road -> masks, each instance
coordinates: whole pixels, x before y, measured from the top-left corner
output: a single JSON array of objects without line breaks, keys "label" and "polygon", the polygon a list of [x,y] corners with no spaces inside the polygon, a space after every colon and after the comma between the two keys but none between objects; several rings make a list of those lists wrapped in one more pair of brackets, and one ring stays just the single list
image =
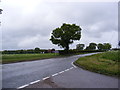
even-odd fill
[{"label": "road", "polygon": [[[73,67],[71,64],[72,62],[76,60],[80,57],[91,55],[96,53],[90,53],[92,54],[76,55],[67,57],[59,58],[54,58],[42,60],[31,61],[25,62],[14,63],[10,64],[6,64],[2,65],[2,77],[3,75],[2,80],[2,86],[3,84],[2,88],[17,88],[21,86],[37,80],[43,79],[45,77],[50,76],[56,73],[67,69]],[[74,76],[73,77],[74,79]]]},{"label": "road", "polygon": [[[54,76],[49,76],[51,77],[44,79],[46,80],[42,80],[36,83],[30,84],[29,84],[25,87],[22,88],[63,88],[63,89],[64,90],[64,88],[114,88],[118,88],[118,79],[116,78],[110,77],[108,76],[95,73],[85,70],[84,70],[80,68],[76,68],[74,67],[72,68],[69,69],[71,70],[65,71],[62,73],[58,73],[58,75]],[[119,89],[115,89],[117,90]]]}]

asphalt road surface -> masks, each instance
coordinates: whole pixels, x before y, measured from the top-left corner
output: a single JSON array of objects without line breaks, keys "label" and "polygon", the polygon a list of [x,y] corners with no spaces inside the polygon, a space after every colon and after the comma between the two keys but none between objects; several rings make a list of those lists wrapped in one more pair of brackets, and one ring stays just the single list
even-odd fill
[{"label": "asphalt road surface", "polygon": [[59,74],[55,76],[52,76],[50,77],[33,84],[30,84],[27,86],[23,88],[64,88],[62,89],[67,88],[118,88],[118,80],[117,78],[113,78],[108,76],[99,74],[84,70],[80,68],[76,68],[74,67],[69,70]]},{"label": "asphalt road surface", "polygon": [[[77,55],[61,58],[56,58],[41,60],[33,61],[23,62],[8,64],[3,64],[2,67],[2,88],[17,88],[24,85],[37,80],[43,79],[45,77],[50,76],[56,73],[67,69],[73,67],[71,64],[72,62],[76,60],[80,57],[91,55],[96,53],[90,53],[92,54]],[[73,78],[75,78],[74,75]]]}]

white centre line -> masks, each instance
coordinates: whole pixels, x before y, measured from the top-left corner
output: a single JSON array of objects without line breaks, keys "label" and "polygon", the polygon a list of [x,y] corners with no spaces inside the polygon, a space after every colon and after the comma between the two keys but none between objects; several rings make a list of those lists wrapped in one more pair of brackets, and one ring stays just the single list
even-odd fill
[{"label": "white centre line", "polygon": [[42,79],[45,80],[51,77],[49,76]]},{"label": "white centre line", "polygon": [[[26,87],[32,84],[34,84],[41,81],[41,80],[37,80],[32,82],[31,82],[28,84],[18,87],[17,89],[21,89]],[[70,70],[74,68],[75,68],[77,67],[73,65],[73,61],[72,63],[73,67],[70,68],[63,71],[61,71],[52,75],[53,77],[60,74]],[[51,77],[49,76],[48,76],[42,79],[43,80],[45,80]]]},{"label": "white centre line", "polygon": [[58,73],[60,74],[64,72],[66,71],[62,71],[60,72]]},{"label": "white centre line", "polygon": [[59,74],[57,73],[56,73],[51,76],[55,76]]},{"label": "white centre line", "polygon": [[75,68],[73,67],[69,68],[71,69]]},{"label": "white centre line", "polygon": [[30,85],[29,84],[25,84],[27,85],[24,85],[20,87],[16,88],[18,89],[21,89],[26,87]]},{"label": "white centre line", "polygon": [[36,80],[36,81],[30,83],[30,84],[34,84],[35,83],[40,82],[40,80]]},{"label": "white centre line", "polygon": [[71,69],[67,69],[64,71],[69,71]]}]

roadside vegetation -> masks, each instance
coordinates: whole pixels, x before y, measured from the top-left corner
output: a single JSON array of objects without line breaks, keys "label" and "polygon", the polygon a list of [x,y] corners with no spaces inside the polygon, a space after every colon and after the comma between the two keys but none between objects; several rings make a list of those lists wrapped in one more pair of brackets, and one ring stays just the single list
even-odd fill
[{"label": "roadside vegetation", "polygon": [[11,63],[18,62],[27,61],[38,60],[42,59],[53,58],[54,56],[54,58],[59,56],[59,54],[57,53],[46,53],[44,54],[2,54],[2,62],[0,62],[4,64],[7,63]]},{"label": "roadside vegetation", "polygon": [[27,54],[29,53],[25,54],[1,54],[2,58],[0,58],[0,63],[6,64],[9,63],[21,62],[28,61],[38,60],[52,58],[57,58],[69,56],[74,55],[83,54],[95,52],[99,52],[97,50],[95,51],[88,51],[90,52],[86,51],[77,51],[73,50],[69,51],[72,53],[66,54],[64,55],[62,51],[63,50],[59,51],[61,53],[35,53]]},{"label": "roadside vegetation", "polygon": [[120,51],[110,51],[102,53],[101,53],[89,56],[79,58],[78,60],[74,62],[74,64],[84,69],[88,70],[102,74],[113,76],[117,76],[120,77],[120,69],[119,71],[118,67],[120,64]]}]

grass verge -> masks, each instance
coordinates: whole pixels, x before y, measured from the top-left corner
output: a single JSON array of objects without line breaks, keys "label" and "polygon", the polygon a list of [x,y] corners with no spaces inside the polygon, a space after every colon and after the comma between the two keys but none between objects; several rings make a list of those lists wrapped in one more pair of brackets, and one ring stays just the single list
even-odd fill
[{"label": "grass verge", "polygon": [[3,62],[0,62],[1,63],[5,64],[10,63],[20,62],[27,61],[37,60],[44,59],[52,58],[59,57],[59,54],[57,53],[47,53],[45,54],[2,54],[2,60],[1,61]]},{"label": "grass verge", "polygon": [[74,64],[84,69],[88,70],[102,74],[113,76],[118,77],[120,77],[120,69],[118,68],[120,64],[120,50],[119,52],[117,51],[108,51],[110,52],[101,53],[89,56],[79,58],[78,60],[74,62]]}]

